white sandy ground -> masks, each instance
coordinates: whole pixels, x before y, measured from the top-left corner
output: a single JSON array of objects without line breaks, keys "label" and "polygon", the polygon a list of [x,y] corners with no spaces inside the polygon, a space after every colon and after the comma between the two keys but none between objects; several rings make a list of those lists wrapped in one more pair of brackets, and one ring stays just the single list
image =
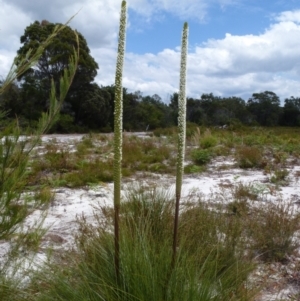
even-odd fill
[{"label": "white sandy ground", "polygon": [[[300,183],[298,177],[300,170],[300,163],[289,169],[289,180],[287,186],[282,187],[278,190],[269,182],[270,175],[264,175],[262,170],[246,170],[235,168],[233,159],[219,158],[209,165],[207,172],[184,177],[182,191],[182,200],[203,200],[219,202],[232,202],[232,186],[241,183],[251,185],[252,189],[259,193],[259,200],[255,203],[263,205],[269,202],[293,203],[296,210],[300,209]],[[74,246],[74,236],[78,226],[76,219],[84,214],[88,221],[93,222],[93,212],[99,206],[113,206],[113,184],[104,184],[100,186],[96,186],[78,189],[60,188],[54,190],[55,196],[47,212],[43,227],[48,229],[41,246],[31,265],[25,261],[24,268],[38,266],[46,259],[47,250],[50,246],[54,249],[67,249]],[[255,275],[262,278],[267,277],[272,283],[256,301],[293,300],[291,296],[300,291],[300,288],[292,285],[280,285],[282,277],[285,273],[294,273],[292,267],[288,267],[274,263],[267,270],[263,267],[259,267]],[[158,175],[153,175],[149,180],[143,178],[144,183],[157,185],[169,191],[171,195],[174,194],[175,184],[175,177]],[[42,140],[46,142],[54,138],[60,143],[70,146],[73,142],[82,139],[83,135],[45,135]],[[28,218],[26,223],[29,227],[46,211],[35,210]],[[0,262],[3,261],[9,247],[9,242],[3,241],[0,244]],[[126,181],[125,187],[137,182],[138,180]],[[295,264],[300,258],[294,257],[291,264]],[[218,170],[220,166],[224,168]]]}]

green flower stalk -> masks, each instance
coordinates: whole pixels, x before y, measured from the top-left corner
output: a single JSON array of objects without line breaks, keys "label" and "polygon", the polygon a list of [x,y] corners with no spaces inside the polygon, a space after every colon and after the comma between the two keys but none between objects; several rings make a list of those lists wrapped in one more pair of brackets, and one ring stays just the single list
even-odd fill
[{"label": "green flower stalk", "polygon": [[115,81],[114,122],[114,207],[115,215],[114,222],[115,244],[115,265],[116,275],[119,279],[119,213],[120,209],[121,189],[121,174],[122,152],[122,135],[123,125],[122,121],[123,117],[123,94],[122,79],[124,59],[125,48],[126,30],[126,1],[122,1],[121,7],[121,11],[119,31],[118,50],[116,68]]},{"label": "green flower stalk", "polygon": [[173,250],[173,264],[175,261],[178,236],[179,212],[179,207],[181,194],[184,165],[185,148],[186,132],[186,81],[187,59],[188,35],[188,24],[189,23],[185,22],[183,27],[182,40],[181,54],[180,77],[180,84],[178,106],[179,113],[178,118],[178,145],[177,162],[176,185],[176,191],[175,193],[176,197],[176,201],[174,223]]}]

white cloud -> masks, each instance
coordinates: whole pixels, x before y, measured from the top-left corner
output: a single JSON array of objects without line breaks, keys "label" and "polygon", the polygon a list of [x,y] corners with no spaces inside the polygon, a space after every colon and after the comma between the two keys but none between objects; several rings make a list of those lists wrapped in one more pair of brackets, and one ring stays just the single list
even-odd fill
[{"label": "white cloud", "polygon": [[[273,23],[262,33],[258,35],[248,35],[238,36],[227,33],[223,39],[211,39],[198,46],[191,45],[188,57],[188,77],[187,94],[198,98],[202,93],[213,93],[218,95],[241,96],[247,99],[253,92],[269,90],[273,91],[283,98],[291,95],[300,96],[300,10],[284,12],[273,18]],[[52,22],[64,22],[81,8],[79,13],[72,22],[71,26],[78,29],[87,40],[93,56],[100,66],[96,80],[99,84],[110,85],[114,83],[114,79],[116,55],[116,41],[121,0],[78,0],[52,1],[0,0],[1,9],[0,14],[0,76],[6,74],[16,51],[20,46],[19,39],[26,26],[36,20],[46,19]],[[157,93],[164,99],[178,89],[179,83],[179,69],[180,49],[163,49],[157,53],[138,54],[134,53],[126,53],[124,73],[124,86],[132,91],[141,90],[144,95]],[[210,5],[219,5],[225,7],[238,4],[239,0],[128,0],[128,4],[131,9],[149,19],[163,13],[168,12],[180,18],[191,18],[201,20],[205,17]]]},{"label": "white cloud", "polygon": [[196,57],[203,57],[206,59],[200,61],[200,67],[205,70],[208,74],[219,76],[232,74],[233,75],[244,74],[250,72],[280,72],[291,71],[296,68],[300,68],[294,63],[300,60],[300,54],[298,50],[300,47],[300,25],[289,22],[281,22],[271,26],[263,34],[255,36],[254,35],[234,36],[230,34],[226,34],[225,38],[221,40],[210,40],[201,47],[196,47],[195,54]]},{"label": "white cloud", "polygon": [[54,23],[64,23],[70,19],[74,14],[78,13],[71,23],[71,27],[78,29],[89,42],[89,46],[97,46],[102,45],[106,46],[112,44],[116,37],[115,33],[118,25],[121,0],[100,0],[102,1],[93,0],[78,1],[68,0],[63,1],[57,0],[48,1],[48,0],[31,1],[17,0],[9,0],[10,5],[14,5],[14,8],[22,9],[26,14],[30,16],[30,20],[23,28],[36,20],[40,21],[44,19]]},{"label": "white cloud", "polygon": [[145,15],[149,18],[161,13],[170,13],[177,17],[184,20],[188,19],[192,19],[200,21],[205,21],[209,8],[214,5],[219,5],[223,9],[230,6],[239,4],[238,3],[243,0],[178,0],[128,0],[129,7],[141,14]]},{"label": "white cloud", "polygon": [[[283,98],[293,95],[300,96],[300,24],[293,22],[298,11],[290,14],[286,12],[278,16],[278,20],[285,19],[273,24],[260,35],[253,35],[235,36],[228,33],[224,39],[210,40],[200,46],[190,49],[188,59],[188,80],[187,91],[189,95],[197,97],[203,93],[208,93],[212,92],[219,95],[240,96],[246,99],[254,92],[269,90],[273,91]],[[154,94],[153,87],[157,88],[154,92],[163,96],[177,90],[179,73],[179,50],[166,49],[155,55],[151,54],[139,55],[127,54],[127,65],[125,69],[128,74],[127,87],[133,90],[137,90],[143,87],[145,93]]]},{"label": "white cloud", "polygon": [[291,22],[300,23],[300,10],[296,10],[294,11],[287,11],[283,12],[280,14],[276,16],[275,15],[275,20],[279,22]]},{"label": "white cloud", "polygon": [[23,34],[25,26],[30,22],[30,18],[21,10],[8,4],[5,2],[0,0],[0,4],[1,8],[0,13],[0,48],[4,49],[16,46],[19,42],[20,36]]}]

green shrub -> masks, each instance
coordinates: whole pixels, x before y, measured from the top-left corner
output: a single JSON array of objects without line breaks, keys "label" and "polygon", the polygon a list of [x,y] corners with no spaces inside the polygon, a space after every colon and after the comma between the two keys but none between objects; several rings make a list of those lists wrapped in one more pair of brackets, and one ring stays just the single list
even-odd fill
[{"label": "green shrub", "polygon": [[206,149],[196,149],[191,152],[191,156],[194,163],[199,165],[203,165],[209,163],[212,157],[211,151]]},{"label": "green shrub", "polygon": [[184,172],[185,174],[200,173],[205,171],[206,170],[205,167],[192,164],[189,164],[184,167]]},{"label": "green shrub", "polygon": [[200,146],[204,149],[212,148],[213,147],[217,145],[218,141],[214,136],[210,135],[207,135],[203,137],[200,140]]}]

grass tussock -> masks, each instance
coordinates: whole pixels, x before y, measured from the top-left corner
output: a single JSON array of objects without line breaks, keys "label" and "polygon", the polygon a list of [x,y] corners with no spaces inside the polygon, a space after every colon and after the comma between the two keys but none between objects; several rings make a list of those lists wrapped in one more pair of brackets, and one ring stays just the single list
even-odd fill
[{"label": "grass tussock", "polygon": [[263,156],[261,148],[249,146],[240,146],[236,151],[236,158],[238,166],[242,168],[260,168],[262,165],[263,160]]},{"label": "grass tussock", "polygon": [[254,255],[265,261],[283,261],[287,259],[287,256],[291,255],[299,246],[297,233],[300,228],[299,224],[300,220],[300,214],[295,212],[292,204],[285,205],[283,204],[267,204],[265,208],[257,208],[252,210],[251,216],[254,217],[254,220],[248,219],[248,228],[251,239],[251,248]]},{"label": "grass tussock", "polygon": [[184,209],[182,214],[179,232],[180,236],[180,243],[178,247],[178,256],[173,268],[171,268],[173,215],[174,207],[169,195],[159,190],[145,191],[141,189],[135,190],[129,193],[121,208],[120,273],[119,280],[116,276],[114,262],[114,239],[111,231],[113,215],[111,210],[104,207],[98,215],[98,224],[94,226],[89,225],[82,219],[80,223],[80,233],[77,238],[78,244],[78,251],[71,257],[67,257],[68,262],[63,269],[55,265],[34,278],[31,289],[35,291],[35,298],[30,300],[129,300],[171,300],[193,300],[197,301],[214,300],[249,300],[253,293],[246,288],[246,278],[254,267],[239,251],[241,240],[241,231],[238,218],[222,215],[221,220],[219,214],[200,203]]}]

